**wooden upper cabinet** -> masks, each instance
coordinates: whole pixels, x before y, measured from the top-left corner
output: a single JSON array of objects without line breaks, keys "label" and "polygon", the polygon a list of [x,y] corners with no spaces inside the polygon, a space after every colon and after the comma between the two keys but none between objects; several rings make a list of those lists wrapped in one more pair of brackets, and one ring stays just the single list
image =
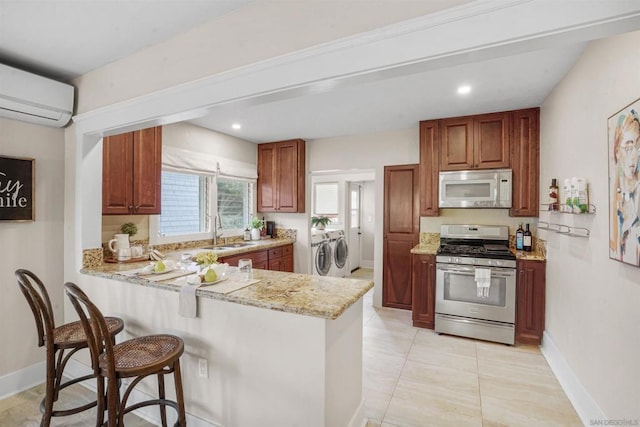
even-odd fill
[{"label": "wooden upper cabinet", "polygon": [[507,168],[510,164],[510,114],[506,113],[496,113],[447,119],[441,120],[440,170],[455,170],[480,169]]},{"label": "wooden upper cabinet", "polygon": [[439,171],[511,168],[513,173],[512,186],[512,205],[510,216],[539,216],[539,108],[527,109],[471,116],[424,121],[420,121],[420,216],[438,216]]},{"label": "wooden upper cabinet", "polygon": [[257,188],[258,212],[290,212],[301,213],[305,212],[305,142],[300,139],[261,144],[258,147],[258,173]]},{"label": "wooden upper cabinet", "polygon": [[474,118],[474,151],[475,167],[481,169],[508,168],[510,165],[510,114],[508,113],[497,113],[481,115]]},{"label": "wooden upper cabinet", "polygon": [[419,183],[420,205],[420,216],[439,216],[438,202],[439,170],[439,126],[437,120],[420,122],[420,162],[419,171],[420,179]]},{"label": "wooden upper cabinet", "polygon": [[511,166],[513,174],[512,183],[512,207],[510,212],[511,216],[538,217],[539,211],[539,108],[513,111],[512,116],[513,127],[511,141]]},{"label": "wooden upper cabinet", "polygon": [[161,171],[162,149],[162,127],[155,127],[103,138],[103,173],[102,210],[104,215],[125,214],[161,214]]},{"label": "wooden upper cabinet", "polygon": [[258,162],[257,171],[258,175],[257,184],[257,210],[261,212],[271,212],[276,210],[275,181],[275,160],[276,150],[274,144],[260,144],[258,147]]},{"label": "wooden upper cabinet", "polygon": [[440,166],[440,170],[459,170],[472,169],[474,166],[474,161],[473,118],[466,117],[441,120],[441,136],[440,151],[441,155]]}]

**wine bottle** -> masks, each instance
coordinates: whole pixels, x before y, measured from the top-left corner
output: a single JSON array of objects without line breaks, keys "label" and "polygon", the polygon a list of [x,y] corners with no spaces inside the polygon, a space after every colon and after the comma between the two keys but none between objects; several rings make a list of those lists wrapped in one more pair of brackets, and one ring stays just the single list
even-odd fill
[{"label": "wine bottle", "polygon": [[519,227],[516,231],[516,250],[523,250],[524,246],[524,231],[521,223],[520,222]]},{"label": "wine bottle", "polygon": [[531,252],[532,250],[532,234],[529,227],[529,225],[527,222],[526,226],[526,230],[524,231],[523,238],[523,247],[524,251]]}]

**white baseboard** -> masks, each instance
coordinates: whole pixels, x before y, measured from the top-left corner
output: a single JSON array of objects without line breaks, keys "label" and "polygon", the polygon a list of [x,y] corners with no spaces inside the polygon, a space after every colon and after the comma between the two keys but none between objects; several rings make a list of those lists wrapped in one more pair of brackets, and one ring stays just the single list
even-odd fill
[{"label": "white baseboard", "polygon": [[589,394],[571,368],[562,354],[549,335],[545,332],[543,336],[543,342],[541,348],[542,353],[550,366],[567,396],[573,405],[577,413],[584,425],[591,425],[591,420],[606,420],[606,416]]},{"label": "white baseboard", "polygon": [[40,384],[45,381],[45,372],[46,370],[44,362],[41,362],[0,377],[0,399],[4,399]]},{"label": "white baseboard", "polygon": [[[157,406],[144,407],[134,411],[136,415],[155,425],[160,426],[161,422]],[[64,372],[71,378],[75,378],[90,373],[89,367],[71,358]],[[188,413],[188,406],[186,415],[187,425],[191,427],[222,427],[221,425],[212,423],[202,418]],[[128,405],[134,404],[143,401],[157,398],[157,396],[151,396],[141,391],[134,389],[128,400]],[[167,413],[167,417],[168,425],[173,425],[178,417],[175,412],[170,407]],[[89,381],[85,381],[81,384],[95,392],[96,386],[95,382]],[[125,391],[121,390],[121,394]]]},{"label": "white baseboard", "polygon": [[360,268],[365,268],[372,269],[374,268],[374,264],[373,260],[361,260],[360,263]]},{"label": "white baseboard", "polygon": [[349,422],[348,427],[366,427],[368,421],[364,414],[364,408],[365,402],[362,398],[360,403],[354,414]]}]

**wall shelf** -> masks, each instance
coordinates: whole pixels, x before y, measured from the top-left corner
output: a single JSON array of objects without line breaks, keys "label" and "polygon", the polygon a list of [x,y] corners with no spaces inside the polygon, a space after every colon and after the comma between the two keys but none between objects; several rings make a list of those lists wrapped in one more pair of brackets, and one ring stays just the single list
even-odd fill
[{"label": "wall shelf", "polygon": [[548,208],[551,207],[547,204],[542,204],[544,205],[540,205],[540,212],[548,212],[562,214],[573,215],[577,215],[592,214],[596,213],[596,209],[595,205],[591,204],[588,205],[588,211],[581,213],[572,212],[571,207],[565,204],[559,204],[559,210],[552,210]]},{"label": "wall shelf", "polygon": [[544,221],[538,221],[537,225],[537,229],[544,230],[549,230],[557,233],[566,235],[574,237],[578,237],[589,238],[590,234],[590,230],[586,228],[569,226],[564,224],[553,223]]},{"label": "wall shelf", "polygon": [[[537,223],[537,228],[543,230],[548,230],[560,234],[575,237],[590,238],[590,231],[588,228],[571,226],[560,223],[548,221],[539,221]],[[595,205],[589,204],[588,207],[588,211],[583,213],[576,213],[568,211],[569,209],[568,205],[564,204],[559,204],[559,210],[550,210],[548,204],[540,205],[540,212],[547,212],[551,214],[559,214],[579,216],[589,214],[593,214],[597,211]]]}]

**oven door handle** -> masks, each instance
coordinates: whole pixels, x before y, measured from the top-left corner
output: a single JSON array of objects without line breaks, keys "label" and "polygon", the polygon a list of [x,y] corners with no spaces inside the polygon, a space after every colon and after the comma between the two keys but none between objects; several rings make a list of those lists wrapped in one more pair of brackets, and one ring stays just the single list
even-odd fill
[{"label": "oven door handle", "polygon": [[[462,275],[475,276],[475,269],[472,267],[461,267],[455,266],[457,267],[445,266],[438,266],[437,269],[442,271],[446,273],[451,273],[458,274]],[[504,277],[506,278],[515,276],[515,271],[503,272],[505,271],[497,271],[491,268],[491,277]]]}]

